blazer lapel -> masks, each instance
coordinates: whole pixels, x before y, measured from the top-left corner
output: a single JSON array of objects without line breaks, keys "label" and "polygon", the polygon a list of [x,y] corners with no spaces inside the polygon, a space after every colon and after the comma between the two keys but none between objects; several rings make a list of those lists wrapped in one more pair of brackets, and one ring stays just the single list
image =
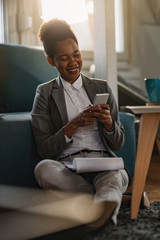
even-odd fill
[{"label": "blazer lapel", "polygon": [[83,85],[86,91],[91,102],[92,104],[93,102],[93,101],[98,89],[94,87],[96,86],[93,84],[92,85],[92,81],[85,76],[83,74],[82,77]]},{"label": "blazer lapel", "polygon": [[66,106],[64,94],[63,87],[61,83],[60,78],[58,77],[55,82],[53,88],[52,92],[52,96],[56,104],[60,114],[62,121],[63,125],[65,125],[68,121],[67,111]]}]

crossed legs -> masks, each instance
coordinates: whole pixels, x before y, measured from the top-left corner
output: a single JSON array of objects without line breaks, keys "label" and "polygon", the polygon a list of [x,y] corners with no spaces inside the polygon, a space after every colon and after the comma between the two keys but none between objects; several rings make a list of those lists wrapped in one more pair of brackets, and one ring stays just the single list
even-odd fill
[{"label": "crossed legs", "polygon": [[[121,203],[122,195],[126,190],[128,186],[128,180],[129,182],[128,176],[125,170],[110,171],[102,172],[97,173],[92,183],[91,183],[84,178],[83,175],[78,174],[68,169],[60,162],[48,159],[42,161],[36,166],[35,171],[35,177],[39,185],[44,189],[53,190],[57,190],[67,192],[94,194],[94,203],[112,202],[114,207],[114,212],[112,216],[113,223],[117,223],[117,216]],[[111,205],[109,208],[112,209]]]}]

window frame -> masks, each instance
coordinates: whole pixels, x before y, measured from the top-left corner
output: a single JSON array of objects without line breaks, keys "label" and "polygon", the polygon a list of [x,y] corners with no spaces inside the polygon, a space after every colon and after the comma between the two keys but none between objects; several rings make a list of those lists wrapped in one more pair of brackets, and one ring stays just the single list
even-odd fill
[{"label": "window frame", "polygon": [[123,13],[124,21],[123,19],[124,25],[124,52],[117,52],[117,59],[118,61],[122,61],[129,62],[130,60],[130,27],[129,29],[130,23],[130,14],[129,1],[127,0],[123,0]]}]

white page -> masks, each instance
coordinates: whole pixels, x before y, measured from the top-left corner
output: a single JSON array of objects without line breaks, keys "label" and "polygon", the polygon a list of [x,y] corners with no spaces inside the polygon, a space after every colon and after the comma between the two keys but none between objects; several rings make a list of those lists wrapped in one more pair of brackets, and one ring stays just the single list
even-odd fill
[{"label": "white page", "polygon": [[124,163],[122,158],[118,157],[101,157],[97,158],[75,158],[73,159],[73,163],[68,162],[64,161],[65,166],[73,170],[75,170],[79,173],[86,172],[92,172],[101,171],[112,170],[123,169],[124,167]]}]

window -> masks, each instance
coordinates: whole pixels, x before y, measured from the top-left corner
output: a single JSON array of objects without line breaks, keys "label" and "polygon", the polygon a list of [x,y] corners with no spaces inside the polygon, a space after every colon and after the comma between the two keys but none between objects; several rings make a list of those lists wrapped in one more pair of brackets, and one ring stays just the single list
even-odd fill
[{"label": "window", "polygon": [[115,0],[115,33],[116,51],[118,56],[118,60],[122,60],[127,61],[129,60],[129,39],[128,22],[129,22],[128,13],[129,9],[128,4],[129,4],[127,0]]},{"label": "window", "polygon": [[124,15],[123,6],[123,0],[115,0],[115,32],[116,52],[124,52],[124,17],[123,13]]},{"label": "window", "polygon": [[[37,37],[37,34],[39,27],[43,20],[46,21],[52,18],[57,17],[66,20],[72,27],[79,41],[79,46],[82,51],[88,51],[93,52],[94,46],[94,41],[93,32],[94,26],[93,20],[94,4],[94,0],[36,0],[38,1],[30,0],[23,0],[19,1],[15,0],[0,0],[0,42],[5,42],[28,45],[41,45]],[[122,60],[128,60],[129,51],[128,46],[128,21],[127,17],[128,7],[128,0],[115,0],[115,16],[116,30],[115,34],[116,38],[116,48],[118,59]],[[23,17],[23,21],[19,20],[18,16]],[[27,23],[31,23],[25,27],[24,26]]]},{"label": "window", "polygon": [[91,0],[42,0],[42,17],[44,21],[50,20],[50,19],[54,18],[58,18],[63,19],[69,23],[70,24],[78,39],[80,48],[82,50],[93,51],[93,22],[91,17],[93,13],[93,1]]},{"label": "window", "polygon": [[57,0],[42,0],[42,17],[44,20],[45,21],[49,20],[53,18],[58,18],[63,19],[69,23],[69,24],[73,24],[81,22],[88,20],[87,10],[86,8],[85,1],[83,0]]}]

